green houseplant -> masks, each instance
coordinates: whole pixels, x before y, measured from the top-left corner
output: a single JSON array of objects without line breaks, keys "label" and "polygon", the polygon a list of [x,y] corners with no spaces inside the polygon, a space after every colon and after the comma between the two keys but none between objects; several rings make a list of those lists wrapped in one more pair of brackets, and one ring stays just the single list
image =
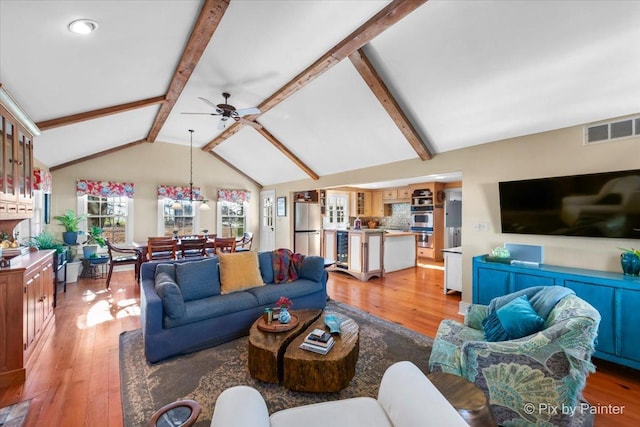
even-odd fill
[{"label": "green houseplant", "polygon": [[58,241],[53,234],[47,231],[43,231],[31,237],[26,242],[27,246],[34,247],[40,250],[53,249],[55,250],[58,255],[64,251],[64,247],[62,242]]},{"label": "green houseplant", "polygon": [[72,210],[68,208],[64,215],[60,215],[54,216],[54,219],[58,220],[65,228],[66,231],[63,234],[63,239],[66,245],[75,245],[77,242],[77,238],[79,230],[79,226],[80,222],[86,219],[86,215],[78,215]]},{"label": "green houseplant", "polygon": [[103,229],[96,226],[92,226],[87,234],[87,240],[84,244],[83,248],[83,252],[85,259],[93,258],[97,256],[96,254],[98,246],[103,247],[107,244],[103,236],[102,238]]}]

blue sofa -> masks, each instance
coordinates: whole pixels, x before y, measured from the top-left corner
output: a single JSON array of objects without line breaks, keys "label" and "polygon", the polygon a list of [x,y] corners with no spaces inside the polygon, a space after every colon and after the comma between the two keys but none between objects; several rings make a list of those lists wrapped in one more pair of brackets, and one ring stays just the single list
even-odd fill
[{"label": "blue sofa", "polygon": [[[181,259],[173,261],[155,261],[143,263],[141,267],[141,322],[144,339],[145,354],[148,361],[154,363],[172,356],[188,353],[220,344],[247,334],[252,324],[263,312],[265,308],[273,307],[280,296],[286,296],[294,302],[293,309],[324,309],[327,300],[326,285],[328,276],[324,268],[324,261],[322,257],[308,256],[304,258],[297,280],[287,283],[274,284],[274,272],[271,252],[263,252],[258,254],[260,274],[265,285],[226,294],[220,294],[219,259],[215,257],[196,259]],[[171,305],[167,306],[167,293],[164,287],[156,287],[156,276],[168,269],[180,269],[182,280],[207,277],[203,281],[219,290],[216,295],[199,298],[193,299],[178,297],[180,312],[176,315]],[[201,272],[203,265],[214,273],[203,276]],[[187,274],[193,269],[194,275]]]}]

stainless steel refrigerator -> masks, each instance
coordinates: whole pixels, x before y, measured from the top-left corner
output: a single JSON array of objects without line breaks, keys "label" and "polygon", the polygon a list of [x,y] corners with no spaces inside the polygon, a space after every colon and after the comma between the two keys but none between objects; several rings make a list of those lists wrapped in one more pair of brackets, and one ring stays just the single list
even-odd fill
[{"label": "stainless steel refrigerator", "polygon": [[306,255],[315,255],[320,256],[320,236],[322,221],[320,205],[316,203],[295,203],[294,224],[294,252]]}]

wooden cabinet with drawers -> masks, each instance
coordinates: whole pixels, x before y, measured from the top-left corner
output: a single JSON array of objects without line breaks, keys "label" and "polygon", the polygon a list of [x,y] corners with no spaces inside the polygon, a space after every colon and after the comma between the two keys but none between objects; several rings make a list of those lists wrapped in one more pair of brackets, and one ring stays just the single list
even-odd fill
[{"label": "wooden cabinet with drawers", "polygon": [[54,294],[53,283],[53,250],[42,250],[24,255],[14,260],[11,267],[0,270],[0,325],[4,325],[0,330],[0,340],[3,344],[0,348],[0,387],[23,383],[26,377],[26,365],[29,359],[34,356],[41,338],[46,330],[51,324],[54,316],[53,307]]}]

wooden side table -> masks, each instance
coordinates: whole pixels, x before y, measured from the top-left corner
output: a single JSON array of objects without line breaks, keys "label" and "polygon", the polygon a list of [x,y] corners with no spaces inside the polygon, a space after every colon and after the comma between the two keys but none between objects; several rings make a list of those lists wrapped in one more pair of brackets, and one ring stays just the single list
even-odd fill
[{"label": "wooden side table", "polygon": [[446,373],[436,372],[427,375],[428,378],[465,420],[471,427],[494,427],[497,425],[487,398],[481,389],[469,381],[457,375]]}]

